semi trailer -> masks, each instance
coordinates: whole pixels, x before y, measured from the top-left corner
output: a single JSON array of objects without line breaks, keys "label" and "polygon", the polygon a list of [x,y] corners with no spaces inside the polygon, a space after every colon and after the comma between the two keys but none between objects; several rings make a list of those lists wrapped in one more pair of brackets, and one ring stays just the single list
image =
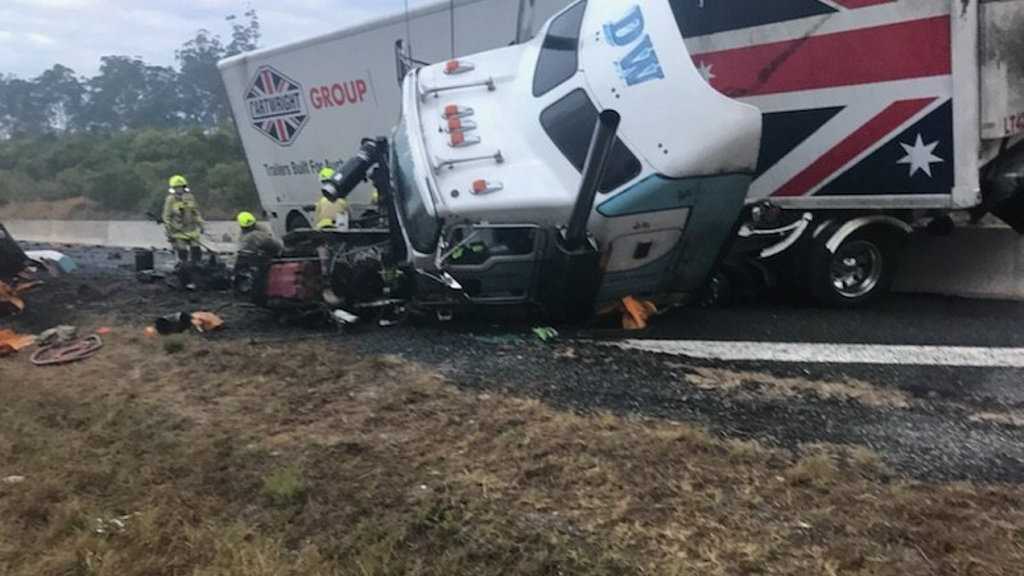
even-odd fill
[{"label": "semi trailer", "polygon": [[[990,211],[1018,230],[1022,229],[1024,70],[1024,0],[787,0],[769,3],[752,0],[665,0],[625,4],[574,2],[551,19],[530,42],[426,65],[406,52],[394,59],[395,75],[402,78],[401,118],[391,139],[373,130],[338,178],[334,192],[346,196],[365,175],[390,191],[388,241],[376,243],[379,258],[353,251],[365,271],[379,268],[369,261],[400,263],[475,304],[542,303],[569,280],[550,266],[558,260],[572,269],[564,244],[593,246],[599,280],[588,308],[628,294],[680,304],[743,285],[784,284],[832,305],[854,306],[869,301],[887,288],[901,255],[914,257],[907,238],[915,225],[967,213],[973,222]],[[577,200],[586,197],[586,164],[602,113],[623,119],[583,229]],[[730,114],[718,115],[703,90],[758,109],[764,137],[753,138],[751,124],[739,129]],[[668,87],[669,95],[627,110],[632,88]],[[603,53],[618,80],[594,72],[601,63],[585,57],[621,42],[627,50]],[[727,190],[747,189],[742,203],[730,219],[726,192],[707,193],[730,178]],[[650,30],[669,24],[681,41],[659,49]],[[723,203],[712,209],[699,207],[705,194]],[[686,168],[673,173],[666,166],[679,155]],[[759,140],[753,157],[736,151]],[[523,2],[516,11],[522,23],[531,3]],[[351,270],[356,261],[341,259],[339,270]],[[680,80],[692,67],[699,81]]]},{"label": "semi trailer", "polygon": [[[396,59],[396,44],[420,62],[443,62],[458,54],[478,52],[505,46],[528,39],[550,16],[565,6],[565,0],[524,0],[522,4],[507,0],[438,0],[405,13],[395,14],[344,27],[335,32],[225,59],[218,64],[250,168],[267,219],[278,234],[310,226],[313,206],[319,198],[318,171],[325,166],[339,168],[351,151],[356,149],[365,134],[388,134],[400,116],[400,81]],[[358,211],[369,207],[372,191],[363,186],[350,198]]]}]

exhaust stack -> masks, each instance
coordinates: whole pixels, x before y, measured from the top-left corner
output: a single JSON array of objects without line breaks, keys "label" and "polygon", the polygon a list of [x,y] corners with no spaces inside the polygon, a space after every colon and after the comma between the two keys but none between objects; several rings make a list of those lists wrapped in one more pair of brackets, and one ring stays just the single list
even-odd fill
[{"label": "exhaust stack", "polygon": [[574,208],[565,233],[565,247],[571,251],[579,248],[584,244],[587,234],[587,224],[593,208],[594,202],[604,176],[605,169],[616,139],[617,131],[621,121],[621,114],[611,109],[600,112],[592,137],[584,166],[582,179]]}]

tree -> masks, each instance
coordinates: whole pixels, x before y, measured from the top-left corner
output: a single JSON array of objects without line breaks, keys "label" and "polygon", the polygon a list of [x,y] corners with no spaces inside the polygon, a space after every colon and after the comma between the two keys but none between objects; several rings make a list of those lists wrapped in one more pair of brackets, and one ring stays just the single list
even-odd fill
[{"label": "tree", "polygon": [[34,82],[11,77],[0,78],[0,131],[4,136],[9,137],[40,134],[47,131],[48,123],[48,115],[45,104]]},{"label": "tree", "polygon": [[242,18],[247,19],[242,23],[237,15],[229,15],[225,20],[232,23],[232,40],[226,48],[224,55],[228,57],[255,50],[259,47],[259,41],[261,37],[261,28],[258,16],[256,10],[251,8],[242,14]]},{"label": "tree", "polygon": [[46,119],[46,131],[63,132],[74,128],[83,106],[86,90],[73,70],[57,63],[34,80],[34,89],[38,103],[43,109]]},{"label": "tree", "polygon": [[226,94],[216,65],[225,55],[225,49],[219,37],[202,28],[197,32],[195,37],[184,44],[176,53],[176,58],[179,64],[182,99],[185,115],[190,123],[205,126],[214,126],[227,117]]},{"label": "tree", "polygon": [[88,82],[89,96],[81,123],[87,127],[94,130],[119,131],[137,124],[145,97],[147,82],[146,65],[141,59],[124,56],[103,56],[99,74]]}]

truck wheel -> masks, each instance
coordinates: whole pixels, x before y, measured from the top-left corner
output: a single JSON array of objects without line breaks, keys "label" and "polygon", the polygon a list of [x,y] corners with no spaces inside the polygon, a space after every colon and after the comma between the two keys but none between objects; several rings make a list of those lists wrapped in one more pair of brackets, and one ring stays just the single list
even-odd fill
[{"label": "truck wheel", "polygon": [[289,232],[300,229],[309,229],[311,227],[307,219],[298,212],[293,212],[286,218],[286,231]]},{"label": "truck wheel", "polygon": [[906,240],[902,232],[890,228],[875,226],[862,229],[852,234],[843,241],[833,254],[825,246],[825,239],[815,242],[809,268],[809,286],[812,297],[820,304],[837,307],[856,307],[870,303],[886,292],[892,285],[901,250]]}]

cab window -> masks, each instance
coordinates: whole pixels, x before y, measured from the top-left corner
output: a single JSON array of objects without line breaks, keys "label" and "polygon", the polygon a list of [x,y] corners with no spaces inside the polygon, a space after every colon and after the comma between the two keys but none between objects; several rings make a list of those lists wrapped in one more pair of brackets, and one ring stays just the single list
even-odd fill
[{"label": "cab window", "polygon": [[544,95],[573,76],[578,71],[578,49],[580,32],[587,2],[581,1],[552,20],[542,46],[535,73],[533,85],[533,96],[538,97]]},{"label": "cab window", "polygon": [[[554,103],[542,112],[540,120],[544,130],[561,152],[577,170],[582,173],[592,135],[598,119],[598,111],[584,90],[578,88]],[[606,193],[614,190],[639,175],[642,169],[640,161],[621,140],[617,138],[603,178],[601,182],[600,191]]]}]

